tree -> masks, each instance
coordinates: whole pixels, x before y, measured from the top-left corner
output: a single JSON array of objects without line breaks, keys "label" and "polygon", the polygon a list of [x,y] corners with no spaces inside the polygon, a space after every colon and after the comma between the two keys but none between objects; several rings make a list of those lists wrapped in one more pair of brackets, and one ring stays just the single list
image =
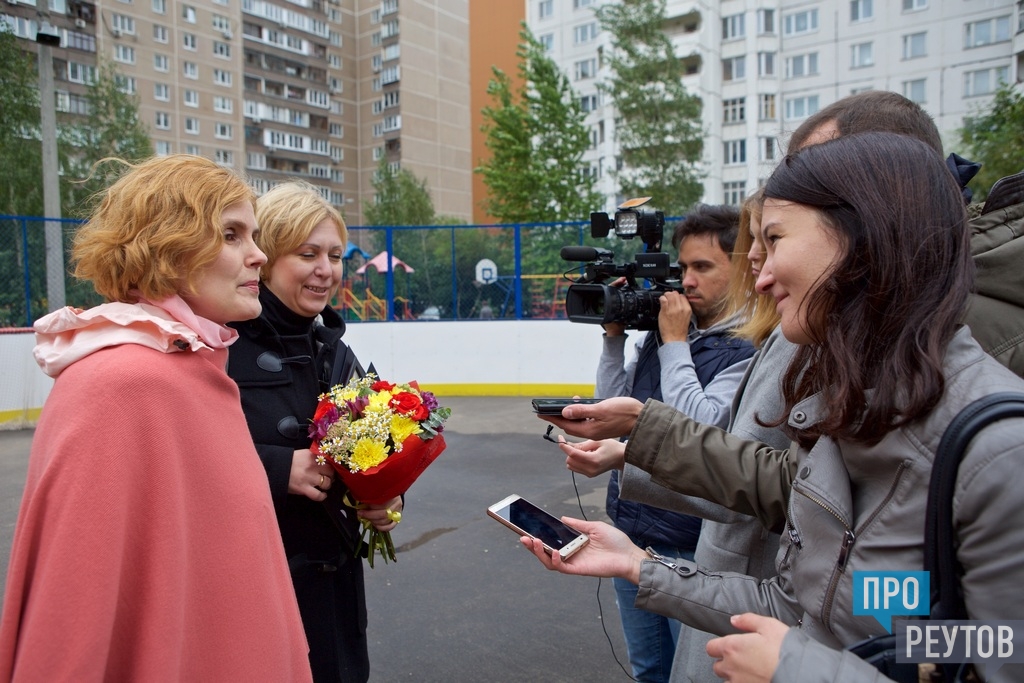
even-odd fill
[{"label": "tree", "polygon": [[495,103],[483,109],[485,144],[493,156],[477,168],[489,190],[484,206],[490,215],[503,222],[545,222],[583,219],[602,202],[594,187],[594,179],[586,170],[582,158],[590,143],[581,104],[569,81],[523,23],[517,53],[519,60],[518,72],[522,86],[516,89],[509,75],[495,67],[487,91]]},{"label": "tree", "polygon": [[123,165],[116,163],[100,163],[103,159],[114,158],[134,163],[152,156],[154,152],[146,125],[139,119],[139,95],[125,91],[125,79],[110,62],[100,61],[96,79],[87,92],[88,115],[81,120],[75,121],[67,134],[76,150],[70,165],[70,175],[73,179],[70,211],[83,217],[90,213],[96,196],[124,172]]},{"label": "tree", "polygon": [[375,202],[364,209],[367,224],[373,226],[396,225],[429,225],[434,222],[435,216],[433,204],[425,180],[418,179],[411,171],[391,166],[386,159],[382,157],[372,183],[376,196]]},{"label": "tree", "polygon": [[983,200],[994,183],[1002,177],[1020,172],[1024,167],[1024,92],[1004,83],[996,93],[987,111],[979,111],[977,115],[965,117],[963,126],[959,132],[967,157],[984,165],[971,185],[976,200]]},{"label": "tree", "polygon": [[0,186],[0,213],[19,215],[40,215],[42,211],[42,192],[41,147],[38,136],[40,121],[39,94],[37,84],[37,69],[31,56],[19,47],[17,38],[5,22],[0,22],[0,63],[5,65],[0,71],[0,170],[2,180]]},{"label": "tree", "polygon": [[702,157],[704,133],[701,120],[701,99],[688,92],[682,82],[685,72],[662,28],[665,11],[665,0],[623,0],[618,3],[605,4],[594,10],[603,30],[612,36],[612,49],[608,60],[612,75],[600,88],[613,99],[617,112],[616,131],[624,167],[617,175],[622,193],[627,197],[652,196],[655,204],[667,215],[681,215],[702,196],[701,172],[698,166]]}]

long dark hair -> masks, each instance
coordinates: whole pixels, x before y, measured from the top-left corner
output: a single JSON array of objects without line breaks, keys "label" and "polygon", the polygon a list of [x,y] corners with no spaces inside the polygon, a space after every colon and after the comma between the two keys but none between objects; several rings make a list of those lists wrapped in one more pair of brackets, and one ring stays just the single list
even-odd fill
[{"label": "long dark hair", "polygon": [[966,214],[957,183],[935,150],[919,140],[890,133],[861,133],[812,146],[786,157],[765,185],[765,196],[815,208],[844,245],[844,256],[805,301],[808,320],[817,322],[812,343],[801,347],[783,378],[784,416],[800,401],[821,391],[826,414],[816,425],[793,435],[805,445],[822,434],[873,445],[892,430],[926,415],[937,403],[945,388],[942,366],[946,348],[963,314],[973,279]]}]

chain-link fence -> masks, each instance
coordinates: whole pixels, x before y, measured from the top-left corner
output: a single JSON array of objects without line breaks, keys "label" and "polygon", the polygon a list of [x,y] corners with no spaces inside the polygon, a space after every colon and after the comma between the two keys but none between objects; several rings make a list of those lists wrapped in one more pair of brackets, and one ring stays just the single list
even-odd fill
[{"label": "chain-link fence", "polygon": [[[597,246],[612,251],[618,264],[631,259],[635,251],[642,251],[643,244],[609,238],[592,239],[588,222],[530,224],[350,227],[343,280],[334,305],[349,322],[398,320],[533,319],[564,318],[565,291],[584,265],[561,260],[560,248],[569,245]],[[0,327],[27,327],[48,311],[45,231],[46,219],[36,217],[0,216]],[[85,308],[102,302],[89,284],[76,281],[65,267],[66,304]],[[66,265],[69,257],[69,239],[81,221],[63,220]]]}]

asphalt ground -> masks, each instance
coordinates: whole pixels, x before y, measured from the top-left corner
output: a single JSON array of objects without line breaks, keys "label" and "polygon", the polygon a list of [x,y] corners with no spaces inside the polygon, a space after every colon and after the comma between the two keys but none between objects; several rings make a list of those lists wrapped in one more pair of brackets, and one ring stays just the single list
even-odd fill
[{"label": "asphalt ground", "polygon": [[[547,425],[533,415],[528,398],[440,398],[454,410],[445,431],[448,447],[408,491],[403,519],[393,534],[399,561],[385,565],[379,558],[366,572],[371,683],[412,682],[494,682],[629,681],[616,659],[629,669],[611,581],[582,577],[571,577],[547,571],[519,542],[517,535],[486,515],[486,507],[515,492],[555,515],[580,516],[573,480],[557,447],[541,438]],[[0,568],[5,576],[11,540],[21,496],[32,430],[0,432]],[[587,519],[603,519],[607,476],[589,479],[576,474],[576,484]]]}]

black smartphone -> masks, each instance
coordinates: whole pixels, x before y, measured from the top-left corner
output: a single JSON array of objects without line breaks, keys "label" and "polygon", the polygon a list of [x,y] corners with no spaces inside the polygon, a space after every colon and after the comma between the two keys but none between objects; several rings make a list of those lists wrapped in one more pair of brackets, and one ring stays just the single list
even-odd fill
[{"label": "black smartphone", "polygon": [[487,514],[519,534],[540,539],[544,545],[545,551],[549,554],[557,551],[563,560],[569,558],[589,542],[589,536],[565,524],[559,519],[519,496],[513,494],[487,508]]},{"label": "black smartphone", "polygon": [[560,415],[563,408],[570,405],[579,404],[593,404],[598,403],[604,399],[590,398],[538,398],[532,400],[533,409],[536,413],[544,415]]}]

